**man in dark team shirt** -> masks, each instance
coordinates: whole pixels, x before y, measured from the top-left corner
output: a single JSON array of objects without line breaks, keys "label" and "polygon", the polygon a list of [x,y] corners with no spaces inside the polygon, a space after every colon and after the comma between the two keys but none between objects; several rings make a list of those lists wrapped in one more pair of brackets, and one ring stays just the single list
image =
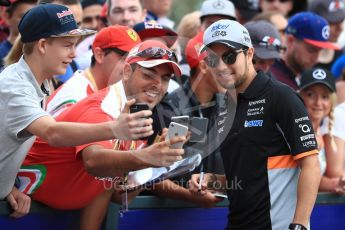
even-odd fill
[{"label": "man in dark team shirt", "polygon": [[[227,20],[220,20],[209,27],[205,32],[203,41],[208,54],[205,61],[210,66],[215,77],[224,88],[235,91],[235,94],[228,93],[229,101],[237,101],[235,113],[230,110],[226,113],[219,114],[219,120],[226,118],[225,125],[230,126],[229,118],[234,116],[233,125],[220,132],[224,140],[221,146],[221,152],[224,164],[225,175],[205,174],[201,183],[201,194],[209,194],[207,188],[221,186],[226,189],[230,202],[230,209],[228,229],[258,230],[277,229],[307,229],[311,212],[314,205],[320,180],[320,168],[317,155],[317,146],[312,126],[302,101],[291,88],[266,75],[262,72],[256,73],[252,63],[254,51],[248,31],[238,22]],[[199,184],[199,174],[194,174],[190,182],[191,190],[198,194]]]}]

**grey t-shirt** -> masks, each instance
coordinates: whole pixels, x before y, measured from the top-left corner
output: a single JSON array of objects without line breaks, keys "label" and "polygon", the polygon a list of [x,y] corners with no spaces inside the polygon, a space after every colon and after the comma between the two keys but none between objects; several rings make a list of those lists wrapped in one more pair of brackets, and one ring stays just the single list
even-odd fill
[{"label": "grey t-shirt", "polygon": [[[25,131],[25,128],[38,118],[49,115],[40,107],[43,101],[45,96],[26,62],[22,57],[18,62],[4,69],[0,76],[0,199],[4,199],[9,193],[13,187],[16,175],[27,153],[31,147],[35,139],[33,135]],[[47,86],[47,82],[45,82],[45,86]]]}]

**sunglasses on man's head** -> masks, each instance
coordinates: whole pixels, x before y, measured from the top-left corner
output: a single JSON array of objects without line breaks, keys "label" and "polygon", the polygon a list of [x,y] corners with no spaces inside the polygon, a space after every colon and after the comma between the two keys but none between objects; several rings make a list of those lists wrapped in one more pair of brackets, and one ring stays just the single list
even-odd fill
[{"label": "sunglasses on man's head", "polygon": [[177,58],[175,53],[165,49],[157,47],[151,47],[139,52],[134,56],[148,58],[152,58],[163,59],[169,60],[175,62],[177,62]]},{"label": "sunglasses on man's head", "polygon": [[[241,49],[239,50],[230,50],[227,52],[223,53],[221,57],[222,61],[226,64],[231,65],[235,63],[237,58],[237,55],[242,52],[246,53],[248,51],[246,50]],[[220,62],[220,57],[214,53],[209,53],[204,60],[209,67],[214,68],[218,66]]]}]

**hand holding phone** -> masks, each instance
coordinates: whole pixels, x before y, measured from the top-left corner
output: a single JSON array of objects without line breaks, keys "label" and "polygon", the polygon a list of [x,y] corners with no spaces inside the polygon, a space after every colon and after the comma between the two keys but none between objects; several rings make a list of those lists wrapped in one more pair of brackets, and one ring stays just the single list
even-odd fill
[{"label": "hand holding phone", "polygon": [[[180,123],[171,122],[169,126],[168,132],[165,139],[166,141],[171,139],[176,136],[186,136],[188,131],[188,127],[184,125],[178,124]],[[182,147],[184,143],[183,142],[179,142],[172,145],[171,144],[171,148],[182,148]]]},{"label": "hand holding phone", "polygon": [[[149,110],[149,106],[147,104],[143,103],[136,103],[131,106],[130,107],[130,113],[134,113],[139,112],[145,110]],[[147,140],[148,137],[142,137],[144,138],[140,138],[140,140]],[[141,117],[143,118],[139,118],[142,119],[146,119],[150,117]]]},{"label": "hand holding phone", "polygon": [[130,113],[134,113],[144,110],[149,110],[149,106],[147,104],[143,103],[136,103],[131,106],[130,107]]}]

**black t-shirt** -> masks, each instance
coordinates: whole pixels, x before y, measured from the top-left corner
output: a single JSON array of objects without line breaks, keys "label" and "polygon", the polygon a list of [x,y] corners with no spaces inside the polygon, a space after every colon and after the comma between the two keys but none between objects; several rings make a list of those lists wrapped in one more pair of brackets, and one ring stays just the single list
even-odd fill
[{"label": "black t-shirt", "polygon": [[317,145],[311,123],[304,105],[301,99],[291,88],[259,72],[244,93],[238,95],[235,118],[231,129],[221,147],[225,171],[228,182],[228,196],[230,201],[229,228],[250,230],[251,229],[287,229],[292,220],[294,214],[297,196],[297,184],[299,171],[296,160],[309,155],[317,154]]}]

